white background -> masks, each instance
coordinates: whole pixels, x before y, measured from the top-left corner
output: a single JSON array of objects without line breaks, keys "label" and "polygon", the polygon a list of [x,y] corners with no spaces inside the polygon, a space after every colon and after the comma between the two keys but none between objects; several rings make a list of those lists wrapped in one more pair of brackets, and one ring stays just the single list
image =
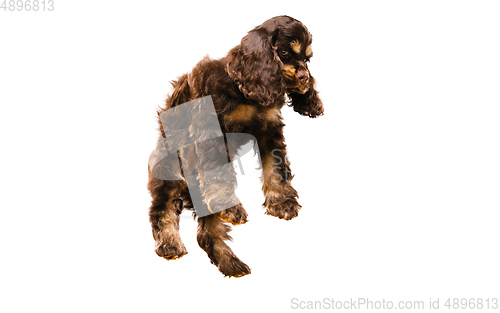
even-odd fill
[{"label": "white background", "polygon": [[[500,297],[500,213],[500,4],[495,1],[285,1],[275,2],[159,1],[56,1],[54,12],[0,12],[0,134],[1,138],[0,285],[0,312],[232,312],[285,312],[292,309],[292,297],[301,301],[366,297],[372,300],[424,300],[441,298],[441,309],[447,297]],[[287,222],[265,215],[255,159],[246,158],[238,192],[249,214],[249,223],[233,229],[233,251],[252,268],[252,274],[242,278],[223,278],[196,243],[196,222],[186,213],[181,219],[181,234],[189,253],[180,260],[167,261],[156,256],[148,219],[147,162],[157,138],[156,110],[171,90],[169,82],[190,69],[205,55],[222,58],[247,32],[272,16],[287,14],[301,20],[313,34],[314,55],[310,67],[325,106],[325,116],[311,120],[284,107],[285,131],[294,178],[303,208],[297,219]]]}]

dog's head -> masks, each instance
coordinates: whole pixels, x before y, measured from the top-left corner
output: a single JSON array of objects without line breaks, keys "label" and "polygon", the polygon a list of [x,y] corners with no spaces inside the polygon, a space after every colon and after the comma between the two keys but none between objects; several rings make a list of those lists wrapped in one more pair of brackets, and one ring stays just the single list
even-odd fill
[{"label": "dog's head", "polygon": [[248,98],[256,101],[265,106],[282,101],[285,94],[289,95],[291,105],[299,113],[313,117],[323,114],[323,107],[314,87],[314,80],[309,71],[307,64],[312,56],[312,36],[304,25],[299,21],[287,16],[278,16],[268,20],[248,33],[242,40],[241,44],[232,49],[226,57],[226,70],[230,76],[239,86],[240,91]]},{"label": "dog's head", "polygon": [[307,92],[311,86],[309,85],[310,73],[307,64],[312,56],[312,50],[311,45],[312,41],[312,37],[303,24],[295,20],[294,22],[279,30],[274,47],[279,58],[282,64],[281,68],[288,93],[298,93],[303,94]]}]

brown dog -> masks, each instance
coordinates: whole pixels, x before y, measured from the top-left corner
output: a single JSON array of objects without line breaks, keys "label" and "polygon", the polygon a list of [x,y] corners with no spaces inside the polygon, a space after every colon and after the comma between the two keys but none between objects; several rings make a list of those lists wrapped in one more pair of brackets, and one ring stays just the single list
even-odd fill
[{"label": "brown dog", "polygon": [[[286,220],[296,217],[301,206],[297,202],[297,191],[290,185],[291,176],[282,129],[284,125],[280,110],[287,103],[297,112],[308,117],[316,117],[323,114],[323,106],[314,85],[314,79],[308,70],[307,63],[312,56],[312,38],[306,27],[300,22],[288,16],[278,16],[268,20],[248,33],[237,47],[232,49],[225,58],[214,60],[206,58],[197,64],[189,74],[185,74],[173,82],[173,91],[166,101],[166,106],[158,114],[192,100],[211,95],[222,133],[248,133],[256,138],[261,156],[266,213]],[[150,220],[156,245],[156,253],[168,260],[180,258],[187,253],[179,235],[179,215],[183,209],[192,209],[193,205],[185,179],[175,180],[164,180],[154,177],[149,169],[148,188],[151,194]],[[232,251],[223,241],[232,239],[228,234],[230,227],[226,222],[236,225],[245,223],[248,215],[240,203],[224,210],[198,218],[198,230],[197,239],[200,246],[223,274],[227,276],[240,277],[250,273],[250,268],[236,257]],[[200,181],[206,204],[209,208],[223,202],[226,194],[221,191],[216,178],[210,181]],[[202,160],[210,157],[193,149],[189,152]],[[164,128],[160,120],[161,137],[166,138]],[[277,157],[281,162],[278,169],[273,162]],[[235,185],[235,175],[229,175],[228,179]],[[187,174],[185,165],[183,175]],[[276,176],[284,178],[277,180]]]}]

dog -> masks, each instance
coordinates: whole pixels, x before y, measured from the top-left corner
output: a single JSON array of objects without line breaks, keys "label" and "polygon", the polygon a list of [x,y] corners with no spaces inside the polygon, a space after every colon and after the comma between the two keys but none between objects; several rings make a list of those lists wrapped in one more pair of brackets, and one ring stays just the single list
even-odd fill
[{"label": "dog", "polygon": [[[313,54],[311,46],[312,36],[301,22],[289,16],[277,16],[266,21],[249,32],[225,57],[216,60],[206,57],[195,66],[190,73],[181,76],[172,82],[173,92],[168,96],[164,108],[158,109],[160,138],[167,138],[169,134],[160,120],[161,114],[184,103],[207,96],[211,97],[222,133],[246,133],[252,135],[257,141],[261,162],[265,213],[288,221],[297,216],[301,206],[297,201],[298,194],[290,183],[292,179],[283,132],[284,125],[281,110],[286,104],[302,115],[314,118],[324,114],[324,108],[307,65]],[[179,235],[179,215],[183,209],[193,209],[193,203],[185,176],[196,175],[196,164],[191,170],[183,162],[182,175],[178,180],[157,179],[148,165],[149,180],[148,189],[152,198],[149,214],[157,255],[168,260],[180,259],[187,251]],[[222,274],[231,277],[241,277],[251,273],[250,268],[237,257],[224,241],[232,239],[228,234],[232,225],[244,224],[247,220],[247,213],[239,202],[226,209],[201,217],[194,214],[198,221],[197,240],[199,245]],[[204,203],[209,208],[224,202],[228,195],[220,189],[221,177],[199,179],[198,186],[204,197]],[[186,149],[185,158],[195,157],[201,161],[210,159],[210,153],[228,153],[231,147],[212,145],[205,150],[197,148]],[[236,186],[234,168],[223,180],[231,186]],[[278,168],[273,161],[278,158],[280,162]],[[236,151],[238,147],[233,147],[232,151]],[[277,180],[276,175],[284,179]]]}]

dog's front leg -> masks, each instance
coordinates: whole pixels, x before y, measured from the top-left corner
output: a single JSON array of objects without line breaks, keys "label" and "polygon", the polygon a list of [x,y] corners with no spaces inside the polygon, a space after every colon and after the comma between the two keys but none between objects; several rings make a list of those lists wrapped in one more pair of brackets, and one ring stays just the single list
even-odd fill
[{"label": "dog's front leg", "polygon": [[293,177],[291,171],[286,153],[286,147],[283,135],[282,124],[271,131],[264,137],[259,140],[259,149],[261,153],[263,190],[265,198],[264,207],[266,207],[266,214],[275,216],[281,219],[289,220],[297,216],[301,207],[297,201],[298,193],[291,185],[291,181]]}]

